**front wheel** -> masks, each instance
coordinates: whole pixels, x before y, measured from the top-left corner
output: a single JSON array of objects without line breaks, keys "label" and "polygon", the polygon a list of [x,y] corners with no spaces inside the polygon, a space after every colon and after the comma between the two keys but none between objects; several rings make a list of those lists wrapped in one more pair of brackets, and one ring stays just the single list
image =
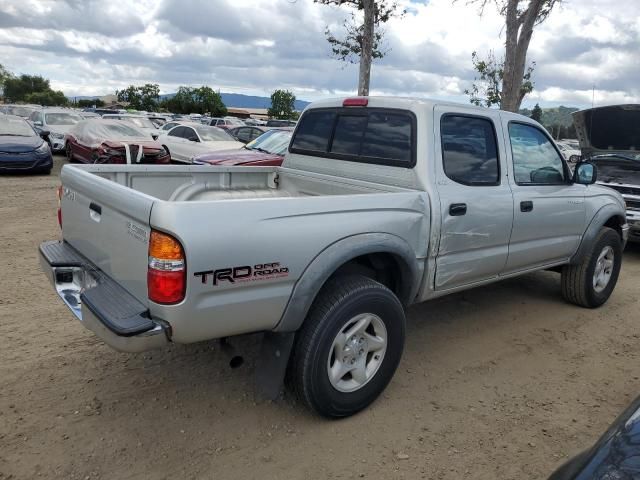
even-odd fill
[{"label": "front wheel", "polygon": [[72,148],[70,143],[68,141],[65,145],[65,152],[67,159],[70,163],[74,163],[74,158]]},{"label": "front wheel", "polygon": [[365,408],[377,398],[390,381],[401,359],[405,335],[405,317],[402,305],[395,295],[385,286],[367,277],[355,275],[334,278],[325,285],[314,302],[302,328],[298,334],[291,366],[292,379],[299,397],[312,409],[321,415],[334,418],[349,416]]},{"label": "front wheel", "polygon": [[562,271],[562,276],[561,280],[563,297],[568,301],[577,305],[589,308],[599,307],[607,301],[616,285],[622,261],[622,241],[617,232],[610,228],[603,227],[596,238],[592,248],[579,264],[565,266]]}]

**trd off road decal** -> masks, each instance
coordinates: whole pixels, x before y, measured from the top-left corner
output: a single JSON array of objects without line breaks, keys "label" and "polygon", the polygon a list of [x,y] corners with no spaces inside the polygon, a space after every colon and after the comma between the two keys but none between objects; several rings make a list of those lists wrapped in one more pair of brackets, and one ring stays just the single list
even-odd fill
[{"label": "trd off road decal", "polygon": [[222,282],[236,283],[265,280],[284,277],[288,276],[289,271],[287,267],[281,266],[279,262],[259,264],[248,266],[231,267],[214,270],[195,272],[193,276],[200,277],[203,284],[210,283],[215,286]]}]

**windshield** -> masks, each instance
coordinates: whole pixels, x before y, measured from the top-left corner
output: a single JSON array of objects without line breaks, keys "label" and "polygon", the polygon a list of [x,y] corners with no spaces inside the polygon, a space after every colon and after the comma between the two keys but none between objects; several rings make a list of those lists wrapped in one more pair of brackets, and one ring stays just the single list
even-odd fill
[{"label": "windshield", "polygon": [[62,112],[57,113],[45,113],[45,123],[48,125],[74,125],[84,120],[80,115],[70,113]]},{"label": "windshield", "polygon": [[136,126],[142,128],[155,128],[155,126],[148,118],[142,117],[122,117],[121,119],[134,124]]},{"label": "windshield", "polygon": [[286,153],[291,138],[292,132],[276,130],[272,130],[265,133],[247,145],[248,149],[265,151],[272,154],[283,155]]},{"label": "windshield", "polygon": [[4,116],[0,116],[0,136],[23,136],[28,137],[35,136],[35,132],[27,122],[20,118],[10,117]]},{"label": "windshield", "polygon": [[633,155],[625,155],[625,157],[613,155],[603,156],[597,156],[590,159],[598,168],[598,182],[611,183],[636,184],[640,185],[640,153]]},{"label": "windshield", "polygon": [[203,141],[231,141],[235,140],[233,137],[223,130],[215,127],[201,126],[194,127]]},{"label": "windshield", "polygon": [[3,110],[8,114],[23,117],[28,117],[35,109],[33,108],[21,106],[6,106]]},{"label": "windshield", "polygon": [[124,123],[111,122],[103,124],[109,134],[110,138],[134,137],[139,138],[147,138],[148,134],[142,131],[135,128],[135,126]]}]

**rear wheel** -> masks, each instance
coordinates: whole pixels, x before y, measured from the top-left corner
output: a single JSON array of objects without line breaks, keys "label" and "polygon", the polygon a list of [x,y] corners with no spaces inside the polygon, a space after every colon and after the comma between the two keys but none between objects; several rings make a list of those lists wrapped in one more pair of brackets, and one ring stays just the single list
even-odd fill
[{"label": "rear wheel", "polygon": [[311,308],[303,326],[297,336],[291,367],[292,379],[299,398],[320,415],[337,418],[352,415],[371,404],[386,387],[395,372],[403,351],[405,332],[405,317],[402,305],[395,295],[385,286],[367,277],[356,275],[333,278],[322,289]]},{"label": "rear wheel", "polygon": [[74,163],[74,158],[72,148],[70,143],[68,141],[65,145],[65,152],[67,160],[71,163]]},{"label": "rear wheel", "polygon": [[599,307],[607,301],[616,285],[622,261],[622,243],[619,234],[610,228],[603,227],[599,233],[589,253],[585,256],[580,264],[565,266],[562,271],[562,291],[564,299],[577,305],[589,308]]}]

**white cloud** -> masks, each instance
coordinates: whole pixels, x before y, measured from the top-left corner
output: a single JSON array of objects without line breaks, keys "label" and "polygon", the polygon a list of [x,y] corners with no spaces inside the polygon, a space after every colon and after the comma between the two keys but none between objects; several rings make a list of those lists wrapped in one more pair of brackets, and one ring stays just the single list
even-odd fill
[{"label": "white cloud", "polygon": [[[0,45],[3,51],[2,63],[14,72],[40,74],[51,79],[52,85],[70,95],[93,95],[110,93],[131,83],[158,82],[163,93],[174,91],[180,85],[208,84],[224,91],[264,95],[279,87],[291,88],[300,98],[313,99],[328,95],[352,94],[357,82],[357,67],[333,60],[323,32],[327,24],[337,29],[346,15],[345,9],[316,5],[310,0],[161,0],[122,0],[116,3],[97,0],[0,0]],[[640,102],[640,48],[640,1],[622,2],[615,0],[566,0],[534,33],[528,60],[537,62],[534,77],[536,88],[526,103],[590,105],[592,87],[596,89],[596,103]],[[471,52],[476,51],[482,55],[493,49],[499,57],[503,46],[503,21],[494,8],[487,8],[483,16],[465,1],[439,0],[419,1],[401,0],[408,12],[404,18],[392,20],[385,28],[388,54],[372,71],[372,91],[379,94],[428,96],[467,101],[463,91],[472,83]]]}]

